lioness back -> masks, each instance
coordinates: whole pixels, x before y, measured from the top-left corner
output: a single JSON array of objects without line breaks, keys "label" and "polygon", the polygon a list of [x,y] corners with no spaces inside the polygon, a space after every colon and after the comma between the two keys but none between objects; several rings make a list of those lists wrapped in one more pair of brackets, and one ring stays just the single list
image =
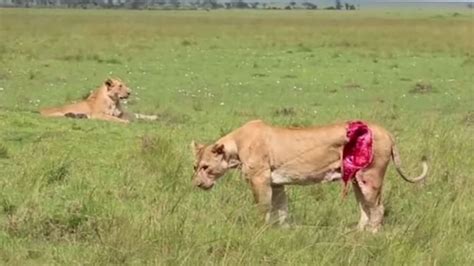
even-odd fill
[{"label": "lioness back", "polygon": [[40,114],[44,116],[54,117],[63,116],[67,113],[85,114],[90,115],[91,113],[91,109],[89,105],[86,101],[81,102],[58,107],[47,108],[40,110]]}]

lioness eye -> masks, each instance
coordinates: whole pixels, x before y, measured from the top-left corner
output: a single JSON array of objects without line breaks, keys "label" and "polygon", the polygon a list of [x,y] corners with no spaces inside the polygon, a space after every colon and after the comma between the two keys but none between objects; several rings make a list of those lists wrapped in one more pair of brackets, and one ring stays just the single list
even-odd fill
[{"label": "lioness eye", "polygon": [[209,166],[208,165],[204,165],[200,167],[202,168],[201,169],[205,170],[208,169]]}]

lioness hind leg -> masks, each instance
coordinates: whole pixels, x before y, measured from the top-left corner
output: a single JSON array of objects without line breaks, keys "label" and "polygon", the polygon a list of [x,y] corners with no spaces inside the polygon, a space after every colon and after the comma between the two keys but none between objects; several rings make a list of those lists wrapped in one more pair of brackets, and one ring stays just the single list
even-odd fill
[{"label": "lioness hind leg", "polygon": [[383,177],[385,173],[386,166],[379,168],[373,167],[364,171],[359,172],[356,176],[353,183],[355,195],[361,211],[361,215],[358,226],[358,229],[362,230],[366,229],[373,232],[377,232],[382,225],[384,213],[384,207],[382,203],[381,197]]},{"label": "lioness hind leg", "polygon": [[71,118],[83,119],[87,119],[88,118],[87,114],[81,113],[75,113],[69,112],[63,115],[66,117]]},{"label": "lioness hind leg", "polygon": [[64,116],[70,118],[75,118],[76,116],[77,115],[71,112],[67,112],[69,113],[65,113]]},{"label": "lioness hind leg", "polygon": [[65,116],[65,113],[61,111],[58,111],[50,109],[45,109],[47,110],[41,110],[40,113],[42,116],[49,117],[60,117]]},{"label": "lioness hind leg", "polygon": [[358,204],[361,212],[359,221],[357,227],[358,230],[365,230],[369,222],[369,219],[370,211],[366,204],[364,204],[364,196],[361,190],[361,189],[355,180],[354,179],[353,186],[353,187]]}]

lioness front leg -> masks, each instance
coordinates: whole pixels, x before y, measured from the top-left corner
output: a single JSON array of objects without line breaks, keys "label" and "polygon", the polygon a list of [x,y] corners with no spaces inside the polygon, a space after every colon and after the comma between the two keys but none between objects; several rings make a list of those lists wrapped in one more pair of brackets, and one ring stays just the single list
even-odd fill
[{"label": "lioness front leg", "polygon": [[265,222],[270,224],[272,215],[272,189],[269,178],[261,177],[263,176],[259,176],[251,179],[250,178],[250,182],[255,201],[259,210],[265,217]]},{"label": "lioness front leg", "polygon": [[282,185],[272,185],[272,215],[276,218],[279,225],[283,227],[289,227],[289,225],[287,221],[288,215],[288,202],[284,186]]},{"label": "lioness front leg", "polygon": [[125,123],[129,123],[129,121],[124,119],[123,119],[113,116],[105,114],[92,114],[91,117],[92,119],[96,119],[110,121]]}]

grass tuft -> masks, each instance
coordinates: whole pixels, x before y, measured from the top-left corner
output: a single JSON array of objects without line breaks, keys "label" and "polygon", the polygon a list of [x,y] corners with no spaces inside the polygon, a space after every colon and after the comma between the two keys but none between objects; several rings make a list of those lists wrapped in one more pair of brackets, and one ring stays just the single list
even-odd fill
[{"label": "grass tuft", "polygon": [[7,147],[0,143],[0,159],[7,159],[9,158],[9,154],[8,149]]},{"label": "grass tuft", "polygon": [[47,181],[48,184],[51,184],[64,181],[68,175],[70,171],[70,162],[68,161],[61,161],[56,163],[56,162],[52,163],[46,168],[44,176]]},{"label": "grass tuft", "polygon": [[292,107],[282,107],[277,109],[273,112],[274,116],[283,116],[290,117],[295,116],[297,115],[297,111]]},{"label": "grass tuft", "polygon": [[435,90],[431,84],[432,83],[422,82],[417,82],[414,86],[409,92],[413,94],[427,94],[435,92]]},{"label": "grass tuft", "polygon": [[470,111],[464,116],[463,120],[463,124],[467,125],[468,126],[474,126],[474,111]]}]

